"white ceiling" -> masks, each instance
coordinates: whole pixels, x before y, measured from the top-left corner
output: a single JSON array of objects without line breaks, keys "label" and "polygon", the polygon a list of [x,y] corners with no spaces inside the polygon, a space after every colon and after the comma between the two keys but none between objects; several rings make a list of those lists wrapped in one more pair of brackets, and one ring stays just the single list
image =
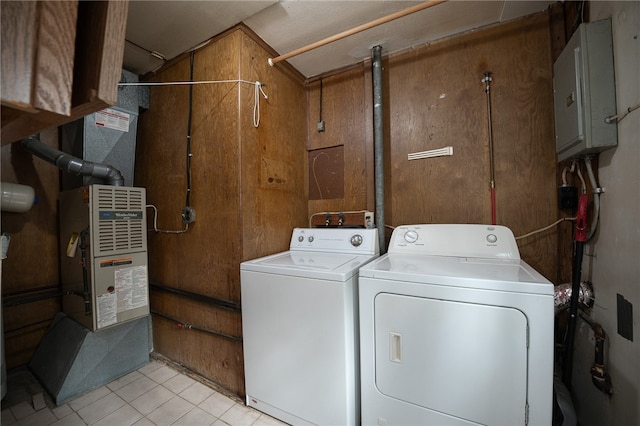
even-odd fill
[{"label": "white ceiling", "polygon": [[[160,1],[130,0],[127,26],[124,68],[139,74],[156,70],[166,61],[196,47],[210,38],[241,22],[245,24],[281,55],[358,26],[422,3],[421,1],[369,0],[292,0]],[[542,11],[555,2],[544,0],[503,0],[473,1],[451,0],[375,27],[291,58],[287,61],[307,78],[360,62],[371,55],[371,48],[380,44],[384,55],[416,46],[454,34]]]}]

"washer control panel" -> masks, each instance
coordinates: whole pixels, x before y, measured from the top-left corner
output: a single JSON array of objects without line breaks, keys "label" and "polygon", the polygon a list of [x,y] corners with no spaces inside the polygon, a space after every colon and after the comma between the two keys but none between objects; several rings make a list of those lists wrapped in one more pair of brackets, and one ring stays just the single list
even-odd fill
[{"label": "washer control panel", "polygon": [[377,234],[377,229],[351,228],[294,228],[291,240],[290,250],[321,251],[362,254],[379,254],[379,246]]},{"label": "washer control panel", "polygon": [[519,252],[514,235],[509,228],[497,225],[460,224],[420,224],[418,225],[405,225],[395,228],[390,241],[388,253],[404,253],[443,256],[520,259]]}]

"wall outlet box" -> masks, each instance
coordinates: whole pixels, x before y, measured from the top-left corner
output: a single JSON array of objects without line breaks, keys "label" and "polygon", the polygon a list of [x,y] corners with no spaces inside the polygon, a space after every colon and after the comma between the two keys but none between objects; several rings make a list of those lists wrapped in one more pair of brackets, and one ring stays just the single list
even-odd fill
[{"label": "wall outlet box", "polygon": [[611,19],[599,21],[580,25],[554,64],[554,97],[556,148],[558,161],[594,154],[617,145],[617,125],[615,121],[609,123],[605,122],[606,118],[616,114],[616,94],[613,55]]}]

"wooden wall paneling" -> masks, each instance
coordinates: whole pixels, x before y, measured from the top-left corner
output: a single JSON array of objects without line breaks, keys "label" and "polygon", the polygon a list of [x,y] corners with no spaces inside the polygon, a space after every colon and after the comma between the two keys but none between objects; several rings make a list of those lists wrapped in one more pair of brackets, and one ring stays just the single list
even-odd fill
[{"label": "wooden wall paneling", "polygon": [[[192,230],[184,235],[184,249],[193,254],[181,261],[183,288],[193,292],[231,300],[238,300],[232,282],[237,282],[235,269],[240,257],[240,245],[238,241],[239,169],[237,164],[238,152],[238,96],[241,83],[222,83],[217,84],[194,86],[192,130],[192,187],[191,202],[197,213],[197,218]],[[207,46],[195,54],[194,80],[224,80],[237,79],[240,53],[240,37],[236,32]],[[184,130],[186,135],[186,120]]]},{"label": "wooden wall paneling", "polygon": [[[388,157],[390,186],[386,193],[390,195],[394,226],[413,223],[486,223],[490,220],[488,150],[485,94],[480,80],[486,67],[481,58],[473,55],[479,47],[460,37],[434,44],[389,59],[388,72],[388,120],[390,132]],[[453,146],[453,156],[438,157],[408,161],[407,156],[411,153],[443,148]]]},{"label": "wooden wall paneling", "polygon": [[[238,282],[234,277],[239,257],[238,228],[238,169],[236,164],[237,148],[238,83],[193,85],[193,110],[191,136],[191,205],[196,211],[196,222],[191,224],[188,232],[175,235],[157,234],[149,236],[150,276],[161,284],[199,294],[228,299],[235,297],[229,281]],[[148,202],[157,202],[160,214],[174,218],[164,229],[182,229],[180,212],[186,203],[186,143],[188,112],[188,85],[174,87],[153,88],[149,111],[142,115],[140,130],[141,147],[139,153],[144,159],[139,162],[140,184],[147,187]],[[211,361],[195,354],[212,353],[210,338],[192,338],[194,332],[180,333],[156,315],[154,321],[154,340],[157,351],[217,383],[223,382],[228,373],[212,366]],[[228,80],[237,78],[239,39],[237,35],[232,35],[209,45],[194,54],[194,80]],[[154,294],[152,308],[185,322],[192,321],[195,325],[194,313],[188,303],[174,295]],[[166,81],[188,81],[190,57],[188,56],[165,70],[156,78]],[[233,391],[241,392],[242,372],[236,369],[232,375],[237,379],[223,384]],[[239,354],[238,343],[224,341],[222,345]],[[229,318],[222,318],[212,329],[229,327]],[[239,317],[230,324],[233,330],[239,330]],[[162,265],[166,261],[170,266]]]},{"label": "wooden wall paneling", "polygon": [[[517,236],[546,226],[557,220],[558,214],[556,195],[556,164],[553,108],[548,107],[553,104],[552,73],[548,15],[543,13],[524,21],[501,27],[505,35],[496,39],[493,50],[497,53],[506,49],[512,53],[506,61],[504,55],[495,54],[491,60],[507,73],[503,75],[494,74],[493,80],[492,100],[496,174],[496,198],[498,223],[508,225]],[[519,241],[521,256],[546,277],[553,280],[557,266],[556,255],[548,248],[554,246],[557,232],[556,228]]]},{"label": "wooden wall paneling", "polygon": [[[11,234],[11,240],[6,259],[2,261],[2,289],[3,297],[12,294],[27,293],[23,295],[28,298],[28,292],[39,290],[59,285],[58,238],[58,217],[59,169],[34,156],[17,144],[3,146],[1,152],[1,167],[2,181],[32,186],[39,200],[28,212],[22,213],[2,212],[2,231]],[[28,363],[50,321],[61,308],[60,298],[52,298],[35,303],[3,307],[6,347],[7,367],[11,368]],[[58,148],[58,136],[55,130],[41,133],[41,139],[45,144]]]},{"label": "wooden wall paneling", "polygon": [[3,306],[2,311],[4,322],[4,338],[6,365],[8,369],[26,365],[30,362],[40,342],[57,313],[61,311],[61,298],[53,298],[35,302],[27,303],[16,306]]},{"label": "wooden wall paneling", "polygon": [[[383,95],[385,119],[385,218],[388,225],[415,223],[491,223],[491,213],[487,102],[482,79],[485,71],[494,73],[491,94],[498,223],[509,226],[518,235],[546,226],[556,220],[558,214],[555,198],[555,148],[553,135],[551,46],[548,14],[542,13],[510,23],[489,27],[387,57],[383,61]],[[521,241],[521,256],[549,278],[554,280],[557,267],[555,230]],[[442,148],[453,146],[453,156],[408,161],[408,153]],[[317,116],[315,111],[317,84],[309,88],[309,113],[307,117],[311,140]],[[361,96],[366,99],[364,122],[372,109],[370,97],[371,75],[367,69],[360,78],[364,80]],[[334,211],[337,204],[309,201],[310,214],[325,208]],[[373,144],[371,133],[366,128],[360,133],[369,146]],[[373,177],[365,180],[368,187],[364,194],[372,194]],[[332,90],[327,78],[323,84],[325,90]],[[354,158],[345,153],[345,165]],[[365,170],[373,172],[373,166],[365,166]],[[367,146],[364,152],[371,152],[373,147]],[[373,207],[372,195],[366,195]]]},{"label": "wooden wall paneling", "polygon": [[[139,116],[138,137],[136,146],[135,185],[146,188],[147,203],[156,206],[158,212],[157,225],[160,230],[179,230],[183,229],[180,213],[185,204],[186,190],[186,129],[188,105],[188,90],[186,86],[156,86],[150,88],[150,108]],[[179,282],[180,273],[179,266],[183,235],[148,232],[149,268],[149,280],[166,284]],[[154,81],[182,81],[189,78],[189,64],[184,62],[175,65],[158,76]],[[152,227],[154,211],[148,208],[148,227]]]},{"label": "wooden wall paneling", "polygon": [[[174,235],[149,233],[150,278],[160,284],[203,295],[240,302],[239,262],[243,260],[280,251],[288,247],[292,227],[303,225],[306,214],[305,171],[304,92],[302,82],[267,65],[268,53],[240,30],[228,32],[197,51],[194,58],[194,80],[259,80],[265,82],[269,100],[261,99],[260,128],[253,128],[254,85],[236,82],[194,86],[193,95],[191,182],[191,205],[196,211],[196,220],[185,233]],[[154,314],[154,342],[156,351],[240,395],[245,393],[241,343],[209,333],[193,330],[181,331],[162,315],[234,336],[241,336],[241,314],[158,291],[151,291],[152,309],[161,315]],[[160,212],[159,226],[166,229],[181,229],[179,212],[185,204],[186,181],[185,176],[188,86],[176,88],[152,88],[150,107],[140,118],[136,174],[136,184],[147,187],[148,202],[156,204]],[[153,80],[174,81],[189,79],[189,55],[162,70]],[[163,217],[169,217],[167,225],[160,225]]]},{"label": "wooden wall paneling", "polygon": [[[342,145],[345,159],[343,173],[344,188],[342,197],[327,199],[315,199],[311,196],[308,203],[309,216],[322,211],[356,211],[374,208],[367,192],[372,176],[367,170],[367,164],[372,161],[372,152],[367,149],[366,131],[365,99],[371,87],[365,88],[363,67],[356,67],[339,74],[323,78],[322,83],[322,117],[325,124],[325,132],[317,132],[317,124],[319,117],[320,99],[320,84],[319,80],[309,84],[307,89],[309,101],[307,117],[308,139],[307,149],[310,164],[324,149]],[[308,173],[309,189],[314,185],[314,170],[310,168]]]},{"label": "wooden wall paneling", "polygon": [[260,122],[257,128],[253,125],[254,87],[247,85],[242,86],[240,102],[240,136],[241,204],[240,208],[241,220],[242,261],[252,259],[288,249],[293,227],[306,226],[307,216],[306,160],[305,91],[302,79],[277,67],[270,67],[267,61],[271,54],[247,34],[242,32],[243,52],[241,59],[240,77],[249,81],[260,81],[266,84],[264,89],[269,99],[260,99]]}]

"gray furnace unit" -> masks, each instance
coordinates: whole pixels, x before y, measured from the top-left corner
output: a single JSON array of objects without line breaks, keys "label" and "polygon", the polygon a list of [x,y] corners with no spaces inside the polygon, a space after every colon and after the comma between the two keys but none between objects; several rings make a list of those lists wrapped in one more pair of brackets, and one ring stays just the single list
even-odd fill
[{"label": "gray furnace unit", "polygon": [[146,230],[146,193],[144,188],[95,184],[60,193],[60,240],[63,311],[57,315],[39,345],[29,365],[30,369],[58,406],[135,370],[148,363],[152,345],[149,303]]},{"label": "gray furnace unit", "polygon": [[63,309],[65,313],[92,331],[103,329],[124,322],[149,315],[146,222],[146,193],[144,188],[128,187],[95,184],[60,193],[61,272],[64,296]]}]

